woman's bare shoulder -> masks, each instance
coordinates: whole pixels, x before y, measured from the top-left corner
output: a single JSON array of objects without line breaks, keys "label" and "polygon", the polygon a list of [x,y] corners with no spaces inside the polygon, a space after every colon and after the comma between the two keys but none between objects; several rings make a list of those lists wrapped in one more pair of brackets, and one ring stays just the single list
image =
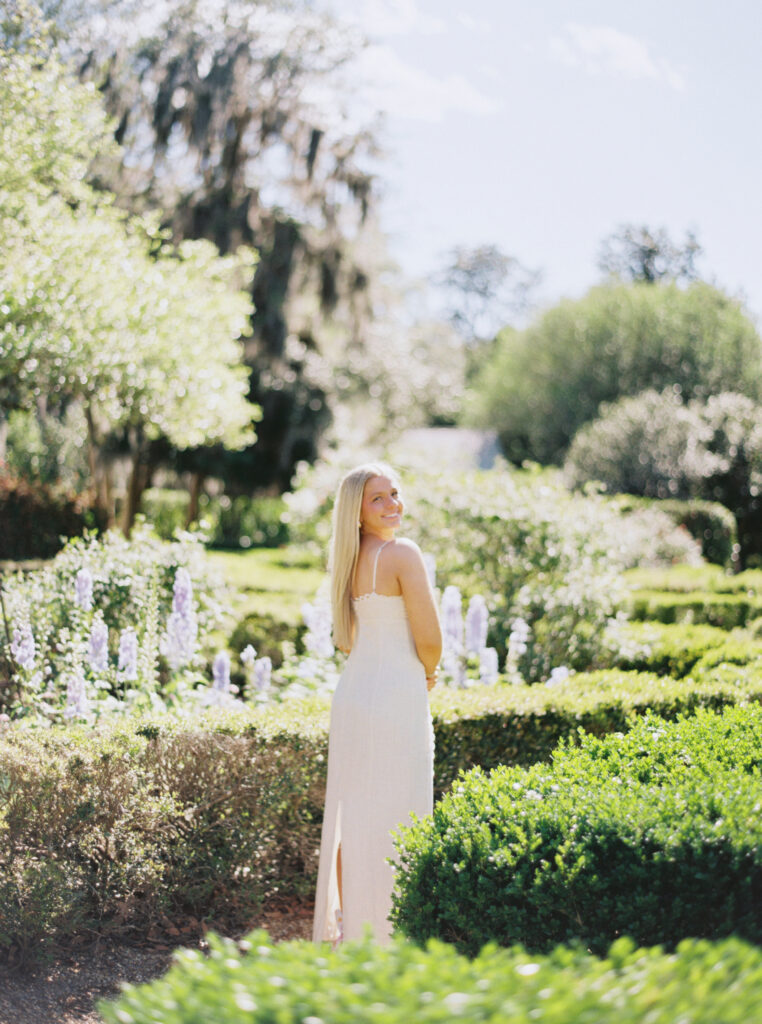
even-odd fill
[{"label": "woman's bare shoulder", "polygon": [[418,545],[413,541],[406,538],[395,538],[393,549],[395,561],[401,566],[420,564],[422,561],[422,554]]}]

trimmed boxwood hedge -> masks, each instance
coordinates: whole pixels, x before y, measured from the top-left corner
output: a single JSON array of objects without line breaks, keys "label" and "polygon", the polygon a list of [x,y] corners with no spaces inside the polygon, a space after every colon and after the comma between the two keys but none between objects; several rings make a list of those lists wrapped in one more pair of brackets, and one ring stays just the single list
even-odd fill
[{"label": "trimmed boxwood hedge", "polygon": [[408,936],[420,942],[435,936],[472,955],[488,941],[546,951],[559,942],[579,941],[594,952],[603,952],[615,938],[626,934],[639,944],[662,943],[672,948],[685,937],[717,938],[734,934],[759,943],[762,936],[762,708],[756,706],[728,708],[720,715],[705,711],[671,724],[649,715],[624,736],[582,737],[580,747],[564,745],[555,753],[552,767],[498,768],[489,775],[478,768],[463,774],[430,816],[399,832],[393,920]]},{"label": "trimmed boxwood hedge", "polygon": [[629,595],[625,606],[634,620],[655,620],[666,623],[685,622],[709,624],[728,630],[745,625],[755,618],[762,615],[762,595],[750,591],[746,593],[700,592],[679,593],[639,589]]},{"label": "trimmed boxwood hedge", "polygon": [[759,993],[762,988],[762,952],[735,939],[720,943],[684,942],[673,956],[656,949],[636,949],[624,939],[612,946],[606,958],[599,959],[579,949],[558,948],[548,956],[531,956],[521,949],[484,948],[473,961],[457,954],[452,947],[432,940],[424,950],[398,939],[385,948],[367,940],[343,944],[336,952],[298,941],[275,946],[261,930],[239,944],[211,935],[208,958],[193,950],[180,951],[166,976],[140,987],[128,985],[116,1001],[99,1005],[106,1024],[311,1024],[440,1024],[459,1020],[498,1024],[664,1024],[748,1024],[759,1018]]},{"label": "trimmed boxwood hedge", "polygon": [[699,676],[723,663],[746,665],[762,660],[762,642],[741,630],[731,633],[714,626],[687,623],[667,624],[650,621],[626,623],[619,632],[621,647],[615,658],[618,667],[632,671],[649,672],[681,678],[689,674]]},{"label": "trimmed boxwood hedge", "polygon": [[[325,781],[329,703],[315,699],[234,714],[212,713],[196,718],[115,724],[95,731],[73,726],[34,731],[11,727],[0,735],[0,782],[3,800],[0,835],[0,959],[30,960],[79,931],[141,933],[155,923],[190,916],[229,927],[243,927],[262,900],[274,893],[306,897],[314,890]],[[762,700],[762,674],[757,666],[724,665],[699,680],[674,680],[618,670],[575,676],[559,686],[498,686],[433,692],[432,707],[436,737],[435,785],[437,793],[444,791],[462,768],[547,761],[560,738],[577,736],[579,728],[598,735],[629,728],[631,715],[654,709],[668,718],[703,706],[716,708],[742,700]]]}]

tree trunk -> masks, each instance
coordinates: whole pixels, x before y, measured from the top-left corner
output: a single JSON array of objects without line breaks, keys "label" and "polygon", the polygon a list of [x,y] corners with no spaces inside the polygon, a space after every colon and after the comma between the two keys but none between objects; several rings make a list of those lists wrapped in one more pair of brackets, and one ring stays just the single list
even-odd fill
[{"label": "tree trunk", "polygon": [[191,474],[190,487],[190,497],[188,511],[186,521],[186,528],[189,528],[193,523],[198,521],[199,515],[199,501],[203,488],[205,477],[201,472],[196,471]]},{"label": "tree trunk", "polygon": [[149,458],[150,449],[144,438],[142,428],[132,428],[128,433],[130,449],[130,470],[122,517],[122,531],[129,537],[140,506],[142,495],[151,482],[156,464]]},{"label": "tree trunk", "polygon": [[110,470],[105,467],[100,456],[100,445],[91,407],[87,404],[85,409],[88,437],[88,462],[91,479],[91,485],[95,499],[96,507],[104,516],[108,526],[113,524],[114,514],[111,489]]}]

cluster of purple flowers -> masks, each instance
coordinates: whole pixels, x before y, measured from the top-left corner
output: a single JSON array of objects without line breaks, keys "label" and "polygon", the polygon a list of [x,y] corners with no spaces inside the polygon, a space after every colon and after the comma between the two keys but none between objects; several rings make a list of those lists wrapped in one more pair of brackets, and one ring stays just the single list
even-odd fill
[{"label": "cluster of purple flowers", "polygon": [[138,652],[138,644],[136,632],[131,628],[126,628],[120,635],[118,654],[118,671],[122,679],[126,681],[136,681],[138,677],[138,668],[137,664]]},{"label": "cluster of purple flowers", "polygon": [[461,686],[467,685],[467,675],[464,655],[476,655],[479,659],[479,678],[482,683],[491,684],[497,680],[499,674],[497,653],[494,648],[487,647],[488,623],[488,611],[485,599],[479,594],[470,599],[465,618],[465,643],[464,638],[464,623],[462,609],[462,597],[458,587],[450,585],[444,589],[440,605],[443,639],[442,667],[444,676],[450,680],[452,685]]},{"label": "cluster of purple flowers", "polygon": [[272,662],[269,656],[256,657],[256,651],[250,643],[241,653],[240,658],[245,668],[248,680],[252,683],[258,693],[265,693],[270,686],[272,670]]},{"label": "cluster of purple flowers", "polygon": [[173,590],[173,599],[172,610],[167,623],[166,637],[163,649],[172,670],[176,670],[186,665],[192,660],[195,653],[198,628],[193,603],[193,588],[190,576],[185,568],[179,567],[176,572]]},{"label": "cluster of purple flowers", "polygon": [[108,668],[108,628],[99,612],[92,624],[89,641],[88,656],[89,663],[93,672],[100,673],[106,672]]},{"label": "cluster of purple flowers", "polygon": [[64,710],[64,718],[69,720],[75,717],[87,716],[89,709],[86,688],[86,682],[82,668],[78,666],[67,678],[67,695],[66,706]]},{"label": "cluster of purple flowers", "polygon": [[29,672],[34,668],[36,655],[36,647],[32,628],[28,621],[24,621],[13,629],[12,639],[10,645],[11,653],[17,665],[25,671]]},{"label": "cluster of purple flowers", "polygon": [[77,573],[75,581],[75,604],[85,611],[91,611],[93,604],[93,578],[89,569],[83,567]]}]

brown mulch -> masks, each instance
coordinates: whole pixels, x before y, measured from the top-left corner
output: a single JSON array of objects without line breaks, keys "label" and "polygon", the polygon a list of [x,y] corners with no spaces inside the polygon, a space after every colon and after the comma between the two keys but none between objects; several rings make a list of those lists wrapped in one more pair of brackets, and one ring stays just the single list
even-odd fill
[{"label": "brown mulch", "polygon": [[[164,974],[171,962],[173,943],[170,935],[157,937],[141,945],[129,945],[112,942],[104,942],[86,951],[26,972],[0,977],[0,1024],[102,1024],[102,1019],[95,1008],[100,999],[117,995],[123,982],[142,983]],[[256,920],[251,921],[246,931],[265,927],[273,941],[311,938],[313,907],[311,903],[280,902],[268,904]],[[175,938],[174,944],[204,948],[203,938],[178,943]]]}]

